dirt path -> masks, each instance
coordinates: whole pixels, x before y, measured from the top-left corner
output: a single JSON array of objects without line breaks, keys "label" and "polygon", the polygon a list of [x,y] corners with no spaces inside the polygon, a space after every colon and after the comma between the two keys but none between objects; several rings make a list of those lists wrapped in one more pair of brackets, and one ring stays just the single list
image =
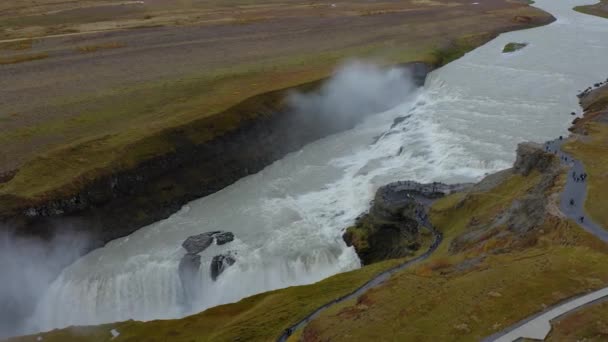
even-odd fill
[{"label": "dirt path", "polygon": [[[582,163],[561,150],[564,139],[556,139],[545,144],[546,151],[556,154],[560,159],[563,165],[570,166],[566,184],[560,198],[560,209],[565,216],[575,221],[582,228],[608,244],[608,232],[595,222],[585,213],[584,204],[587,192],[587,181],[580,176],[586,174]],[[490,336],[482,341],[487,342],[510,342],[525,338],[544,340],[551,330],[551,321],[580,308],[589,305],[608,299],[608,286],[599,290],[572,298],[548,308],[521,321],[510,327]]]},{"label": "dirt path", "polygon": [[296,331],[305,327],[311,321],[324,311],[336,304],[359,297],[369,290],[382,284],[389,279],[392,275],[409,267],[425,260],[436,250],[443,240],[443,235],[432,226],[426,213],[433,202],[425,198],[416,198],[416,200],[424,210],[425,214],[421,214],[416,219],[421,226],[431,231],[434,237],[434,239],[427,251],[423,254],[385,271],[379,274],[351,293],[338,298],[318,308],[299,321],[288,328],[277,339],[278,342],[285,342]]}]

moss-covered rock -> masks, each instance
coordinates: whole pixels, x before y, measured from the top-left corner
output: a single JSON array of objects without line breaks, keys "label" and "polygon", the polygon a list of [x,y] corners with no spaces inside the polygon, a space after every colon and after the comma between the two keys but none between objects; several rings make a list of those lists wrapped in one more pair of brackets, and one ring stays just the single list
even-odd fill
[{"label": "moss-covered rock", "polygon": [[361,260],[365,265],[388,259],[410,256],[416,252],[428,237],[420,233],[421,225],[426,219],[426,206],[436,199],[463,186],[455,185],[450,186],[440,183],[422,184],[409,181],[392,183],[382,187],[377,191],[370,211],[357,219],[355,225],[347,229],[343,237],[347,245],[354,247]]},{"label": "moss-covered rock", "polygon": [[512,42],[505,45],[502,52],[505,53],[511,53],[522,49],[528,45],[528,43],[518,43]]}]

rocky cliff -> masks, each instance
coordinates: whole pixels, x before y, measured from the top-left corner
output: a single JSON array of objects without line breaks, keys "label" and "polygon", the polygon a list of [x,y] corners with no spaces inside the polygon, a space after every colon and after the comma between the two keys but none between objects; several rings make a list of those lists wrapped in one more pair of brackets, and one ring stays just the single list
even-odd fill
[{"label": "rocky cliff", "polygon": [[421,232],[421,221],[425,221],[426,213],[426,207],[436,199],[455,191],[461,191],[469,185],[448,185],[440,183],[423,184],[411,181],[392,183],[379,188],[376,193],[369,212],[359,217],[354,226],[348,228],[343,237],[348,246],[354,246],[356,251],[364,265],[392,258],[399,258],[413,255],[430,236],[427,232]]}]

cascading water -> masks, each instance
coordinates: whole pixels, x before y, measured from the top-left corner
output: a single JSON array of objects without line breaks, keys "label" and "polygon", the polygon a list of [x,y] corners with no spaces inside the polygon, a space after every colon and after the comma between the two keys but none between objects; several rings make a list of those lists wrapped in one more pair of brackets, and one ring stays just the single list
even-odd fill
[{"label": "cascading water", "polygon": [[[243,179],[215,194],[192,202],[168,219],[144,228],[127,237],[116,240],[82,258],[64,271],[47,292],[31,321],[31,330],[43,330],[75,324],[92,324],[132,318],[142,320],[177,317],[223,303],[231,302],[252,294],[292,285],[311,283],[331,275],[359,267],[357,256],[341,239],[342,230],[366,209],[377,187],[395,180],[411,179],[423,182],[433,181],[456,182],[477,180],[486,173],[509,167],[513,160],[516,144],[524,140],[543,141],[566,132],[571,112],[578,109],[576,92],[606,76],[608,68],[607,20],[573,12],[571,7],[591,2],[576,0],[538,0],[535,5],[555,15],[558,21],[548,26],[505,34],[430,75],[425,87],[391,110],[371,116],[354,129],[317,141],[273,164],[257,174]],[[200,294],[189,310],[184,309],[184,296],[177,270],[179,261],[185,252],[179,244],[189,236],[215,230],[232,231],[236,240],[224,245],[213,245],[201,253]],[[211,280],[209,269],[212,257],[230,251],[236,256],[236,263],[226,269],[216,281]],[[509,42],[528,42],[527,48],[511,54],[501,54],[502,47]]]}]

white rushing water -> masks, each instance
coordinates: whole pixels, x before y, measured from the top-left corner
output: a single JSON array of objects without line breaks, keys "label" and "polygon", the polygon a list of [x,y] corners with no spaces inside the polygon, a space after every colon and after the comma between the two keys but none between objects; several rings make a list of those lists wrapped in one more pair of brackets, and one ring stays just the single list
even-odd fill
[{"label": "white rushing water", "polygon": [[[202,253],[201,296],[193,306],[193,312],[260,292],[293,285],[311,283],[332,275],[359,267],[357,256],[341,239],[342,230],[367,208],[377,187],[392,181],[404,180],[456,182],[477,180],[486,173],[509,167],[513,161],[517,143],[528,140],[541,142],[565,133],[571,120],[570,111],[580,112],[575,93],[608,76],[608,20],[577,13],[571,10],[573,6],[593,2],[588,0],[538,0],[535,5],[555,15],[557,22],[544,27],[505,34],[430,75],[425,87],[393,109],[370,117],[352,130],[317,141],[271,165],[258,174],[247,177],[215,194],[192,202],[170,218],[141,229],[130,236],[116,240],[82,258],[64,271],[49,289],[31,320],[32,330],[43,330],[75,324],[92,324],[129,319],[145,320],[183,316],[190,313],[183,308],[183,293],[177,271],[179,261],[185,252],[180,245],[188,236],[215,230],[234,231],[236,240],[223,246],[213,245]],[[227,251],[235,251],[237,261],[214,282],[208,273],[211,257]],[[527,48],[511,54],[500,53],[507,42],[528,42]],[[409,115],[407,119],[390,129],[393,119]],[[375,144],[374,137],[381,137]]]}]

